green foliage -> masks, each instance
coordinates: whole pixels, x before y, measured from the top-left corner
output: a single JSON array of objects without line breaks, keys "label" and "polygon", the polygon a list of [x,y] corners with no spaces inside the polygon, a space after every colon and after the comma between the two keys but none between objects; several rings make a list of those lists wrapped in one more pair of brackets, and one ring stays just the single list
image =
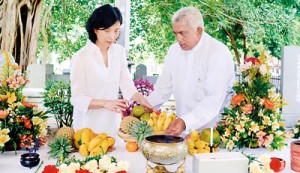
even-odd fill
[{"label": "green foliage", "polygon": [[[130,37],[130,44],[129,59],[135,62],[142,62],[149,58],[154,58],[158,63],[162,63],[170,45],[175,42],[175,37],[172,30],[171,17],[178,9],[188,6],[194,6],[199,8],[204,18],[205,26],[205,31],[229,47],[239,64],[240,58],[244,58],[251,54],[258,56],[263,47],[272,55],[280,59],[282,46],[291,45],[300,45],[300,6],[297,0],[262,0],[264,1],[246,0],[235,1],[229,0],[170,0],[161,1],[147,0],[131,0]],[[81,48],[85,43],[87,39],[87,34],[85,30],[85,22],[96,6],[114,2],[114,0],[95,0],[91,1],[87,0],[59,0],[54,2],[54,5],[51,11],[51,15],[47,23],[47,31],[49,47],[49,51],[53,54],[58,57],[59,62],[71,58],[72,54]],[[42,57],[43,44],[41,35],[39,39],[38,50],[39,57]],[[50,0],[45,0],[45,8],[49,4]]]},{"label": "green foliage", "polygon": [[68,154],[73,150],[72,146],[67,138],[59,137],[55,137],[53,141],[49,144],[50,150],[48,153],[50,156],[50,157],[57,159],[57,165],[62,163],[64,162],[67,157],[68,159]]},{"label": "green foliage", "polygon": [[153,53],[158,62],[162,62],[170,45],[175,41],[172,31],[171,20],[172,15],[181,7],[192,6],[199,8],[204,18],[205,27],[205,31],[221,41],[231,49],[235,56],[235,59],[239,62],[240,57],[245,58],[249,54],[258,55],[264,46],[274,56],[280,59],[282,46],[291,45],[300,45],[299,5],[296,0],[282,1],[283,0],[271,1],[253,1],[243,0],[239,1],[223,0],[216,1],[214,0],[195,1],[189,0],[183,2],[178,0],[159,1],[145,0],[136,0],[132,1],[131,14],[131,21],[132,31],[130,37],[131,44],[130,55],[130,59],[137,61],[142,61],[147,58]]},{"label": "green foliage", "polygon": [[[114,0],[95,0],[91,1],[87,0],[55,0],[52,8],[50,17],[47,23],[47,31],[49,48],[49,52],[53,52],[58,57],[58,61],[61,62],[66,59],[70,59],[73,54],[85,45],[87,38],[88,40],[87,34],[85,28],[85,24],[88,18],[96,7],[103,5],[107,3],[112,3]],[[40,33],[39,41],[38,54],[41,59],[43,49],[43,43],[42,36]],[[51,0],[45,0],[44,5],[44,9],[49,5]]]},{"label": "green foliage", "polygon": [[62,81],[51,81],[47,83],[46,84],[45,91],[43,94],[44,101],[43,99],[44,106],[48,109],[47,111],[55,116],[57,127],[60,128],[64,126],[72,126],[73,118],[72,120],[73,112],[73,107],[70,101],[71,93],[71,89],[70,84],[66,83]]}]

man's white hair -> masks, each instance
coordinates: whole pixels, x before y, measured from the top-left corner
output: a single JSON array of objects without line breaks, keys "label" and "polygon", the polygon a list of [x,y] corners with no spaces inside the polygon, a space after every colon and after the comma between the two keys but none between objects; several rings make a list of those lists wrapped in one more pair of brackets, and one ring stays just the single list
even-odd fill
[{"label": "man's white hair", "polygon": [[188,25],[192,27],[196,30],[199,27],[201,27],[204,32],[204,24],[202,15],[198,9],[190,6],[191,7],[185,7],[180,9],[176,12],[175,13],[172,18],[172,23],[179,22],[181,22],[186,21]]}]

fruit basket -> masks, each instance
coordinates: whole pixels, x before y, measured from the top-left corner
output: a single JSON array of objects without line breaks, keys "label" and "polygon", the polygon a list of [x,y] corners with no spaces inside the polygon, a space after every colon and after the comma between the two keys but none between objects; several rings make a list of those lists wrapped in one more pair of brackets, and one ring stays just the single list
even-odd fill
[{"label": "fruit basket", "polygon": [[128,134],[123,133],[120,129],[118,129],[118,133],[117,133],[120,138],[121,138],[126,142],[137,142],[136,138],[135,138],[132,136]]}]

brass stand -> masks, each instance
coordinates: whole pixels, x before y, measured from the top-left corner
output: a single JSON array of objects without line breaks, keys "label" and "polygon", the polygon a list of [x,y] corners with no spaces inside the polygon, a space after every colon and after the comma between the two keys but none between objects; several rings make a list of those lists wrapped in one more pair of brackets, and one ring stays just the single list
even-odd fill
[{"label": "brass stand", "polygon": [[185,160],[184,158],[184,162],[179,166],[175,172],[170,172],[165,168],[166,167],[162,165],[158,165],[154,167],[151,167],[148,163],[148,159],[146,162],[147,173],[185,173],[185,169],[186,163],[185,165]]}]

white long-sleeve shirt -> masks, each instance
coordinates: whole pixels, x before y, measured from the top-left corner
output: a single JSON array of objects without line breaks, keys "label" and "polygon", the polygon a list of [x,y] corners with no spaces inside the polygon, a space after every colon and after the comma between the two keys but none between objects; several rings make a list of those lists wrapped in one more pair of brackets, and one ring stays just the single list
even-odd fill
[{"label": "white long-sleeve shirt", "polygon": [[181,49],[178,43],[173,44],[170,48],[167,54],[163,70],[158,79],[154,90],[147,99],[153,107],[165,103],[173,93],[175,99],[176,111],[177,116],[183,119],[186,124],[186,133],[190,130],[213,126],[217,122],[219,111],[224,108],[222,106],[228,90],[232,85],[234,78],[234,63],[231,53],[225,45],[205,33],[204,33],[197,45],[192,50],[186,51]]},{"label": "white long-sleeve shirt", "polygon": [[74,123],[73,121],[74,129],[76,130],[87,127],[91,128],[93,131],[98,133],[103,132],[113,135],[118,128],[117,120],[122,118],[116,113],[103,108],[95,109],[88,109],[90,103],[92,99],[101,99],[114,100],[118,99],[119,87],[120,87],[124,98],[129,100],[137,91],[131,78],[128,69],[125,50],[122,46],[115,44],[111,45],[108,51],[108,67],[105,66],[103,57],[100,51],[100,48],[90,41],[88,41],[85,46],[73,55],[70,66],[71,92],[71,102],[74,107],[73,117]]}]

